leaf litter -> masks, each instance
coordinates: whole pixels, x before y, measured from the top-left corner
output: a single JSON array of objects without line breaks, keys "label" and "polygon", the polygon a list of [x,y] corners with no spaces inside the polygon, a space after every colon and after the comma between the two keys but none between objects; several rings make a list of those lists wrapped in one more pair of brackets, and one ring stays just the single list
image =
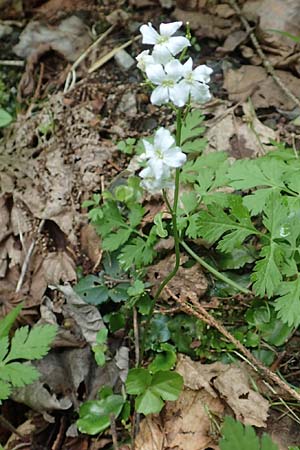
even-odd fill
[{"label": "leaf litter", "polygon": [[[72,331],[61,326],[59,336],[63,348],[70,347],[62,352],[63,359],[54,351],[45,362],[44,374],[35,392],[40,392],[41,405],[33,391],[20,394],[31,408],[44,414],[50,420],[49,412],[78,405],[78,388],[83,383],[90,398],[94,398],[99,387],[104,384],[114,384],[120,376],[124,381],[128,367],[128,348],[120,346],[114,361],[106,366],[107,372],[94,367],[88,346],[81,348],[87,342],[91,345],[102,322],[95,307],[78,302],[78,297],[69,285],[61,286],[61,282],[73,282],[77,276],[75,269],[78,259],[77,248],[82,249],[92,264],[99,264],[101,257],[100,242],[88,228],[82,228],[84,218],[80,205],[83,198],[88,198],[102,184],[108,170],[113,177],[110,162],[116,149],[111,140],[112,135],[127,135],[126,129],[135,128],[135,113],[140,113],[137,97],[124,90],[123,97],[111,85],[85,80],[84,89],[76,88],[67,95],[54,94],[36,115],[19,116],[11,136],[5,137],[6,149],[0,153],[1,174],[0,179],[1,193],[0,286],[6,301],[15,302],[21,299],[13,293],[20,274],[18,269],[24,260],[24,251],[35,238],[38,221],[45,219],[48,225],[41,241],[37,240],[21,294],[26,295],[28,306],[39,306],[49,285],[55,285],[56,303],[51,311],[52,298],[43,301],[45,320],[55,321],[59,313],[71,327]],[[209,151],[227,150],[233,158],[254,157],[271,148],[270,139],[276,140],[279,135],[254,113],[252,109],[275,107],[280,115],[280,110],[292,111],[292,101],[282,94],[271,78],[262,73],[262,67],[248,64],[260,64],[234,10],[226,3],[204,1],[184,1],[177,0],[174,16],[181,20],[189,19],[196,36],[224,41],[218,52],[229,55],[240,48],[248,62],[239,68],[234,64],[221,72],[230,102],[209,105],[206,113],[210,115],[207,136],[210,143]],[[266,425],[268,402],[251,388],[251,378],[244,367],[216,363],[208,365],[193,362],[183,355],[178,363],[186,379],[186,388],[177,403],[169,403],[160,417],[148,417],[142,421],[136,447],[142,449],[187,448],[187,434],[192,449],[218,448],[215,444],[214,417],[222,417],[225,410],[232,410],[241,421],[261,427]],[[262,2],[241,2],[247,18],[259,17],[260,41],[275,67],[283,69],[277,72],[296,95],[299,91],[296,78],[287,69],[298,71],[294,45],[286,36],[268,32],[268,17],[275,16],[281,6],[278,1]],[[196,295],[199,299],[207,293],[208,281],[200,268],[182,268],[181,275],[172,288],[179,295],[195,293],[195,278],[197,281]],[[290,31],[299,35],[296,21],[297,3],[290,0],[288,8],[284,8],[277,25],[281,30]],[[105,122],[106,117],[101,117],[102,137],[95,130],[102,110],[104,115],[116,110],[119,115],[114,123]],[[57,9],[53,0],[39,7],[40,13],[46,17],[55,16]],[[150,268],[150,279],[158,278],[151,271],[161,273],[170,262],[167,257],[160,266]],[[157,8],[158,2],[134,1],[136,8]],[[121,116],[128,106],[132,113],[130,118]],[[94,375],[95,385],[89,379],[90,373]],[[62,236],[62,244],[58,244],[57,235]],[[19,236],[23,237],[22,246],[19,242]],[[56,374],[47,378],[51,371]],[[240,380],[233,384],[232,378]],[[112,105],[121,105],[118,110]],[[237,85],[241,93],[235,91]],[[252,104],[247,101],[250,95]]]}]

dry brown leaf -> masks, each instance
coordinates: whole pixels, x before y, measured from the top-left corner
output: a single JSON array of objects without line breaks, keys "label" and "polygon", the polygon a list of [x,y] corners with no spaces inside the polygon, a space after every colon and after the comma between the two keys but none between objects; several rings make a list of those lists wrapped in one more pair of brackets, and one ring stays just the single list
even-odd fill
[{"label": "dry brown leaf", "polygon": [[[192,296],[196,299],[198,299],[204,295],[208,287],[208,281],[202,270],[200,265],[196,264],[189,268],[185,268],[182,266],[189,258],[182,256],[181,259],[181,264],[177,273],[168,284],[168,286],[173,293],[184,298],[188,296]],[[152,290],[154,295],[157,288],[161,282],[174,267],[175,259],[175,255],[173,254],[163,259],[156,264],[149,267],[147,274],[149,280],[153,286]],[[167,292],[163,291],[160,296],[165,300],[169,299],[169,295]]]},{"label": "dry brown leaf", "polygon": [[245,115],[241,118],[234,115],[233,109],[227,110],[224,105],[218,106],[215,112],[215,117],[207,122],[208,130],[206,134],[208,142],[207,152],[221,151],[227,151],[229,155],[237,159],[248,157],[254,157],[265,153],[273,148],[269,140],[276,140],[276,133],[270,128],[262,124],[252,111],[252,107],[247,104],[242,104]]},{"label": "dry brown leaf", "polygon": [[101,256],[101,240],[99,236],[96,232],[95,227],[89,224],[86,224],[81,228],[80,233],[80,238],[82,251],[85,253],[94,264],[98,263],[99,259]]},{"label": "dry brown leaf", "polygon": [[[286,95],[273,79],[271,76],[268,76],[264,68],[246,65],[236,70],[230,69],[225,73],[224,86],[228,93],[229,100],[238,102],[243,101],[250,97],[255,109],[262,108],[274,107],[286,110],[292,110],[296,104],[289,98]],[[275,70],[275,74],[280,78],[284,85],[288,86],[290,91],[297,97],[299,97],[300,87],[300,79],[286,71],[279,70]]]},{"label": "dry brown leaf", "polygon": [[45,278],[48,284],[58,285],[61,282],[73,282],[77,280],[76,267],[73,259],[65,252],[61,251],[57,252],[52,252],[47,255],[43,262],[42,266]]},{"label": "dry brown leaf", "polygon": [[9,221],[10,217],[6,202],[5,196],[1,196],[0,199],[0,242],[2,241],[5,236],[6,238],[9,228]]},{"label": "dry brown leaf", "polygon": [[160,418],[156,416],[152,415],[144,418],[140,425],[140,430],[137,436],[135,443],[136,450],[164,450],[165,447],[164,444],[165,439],[163,429]]}]

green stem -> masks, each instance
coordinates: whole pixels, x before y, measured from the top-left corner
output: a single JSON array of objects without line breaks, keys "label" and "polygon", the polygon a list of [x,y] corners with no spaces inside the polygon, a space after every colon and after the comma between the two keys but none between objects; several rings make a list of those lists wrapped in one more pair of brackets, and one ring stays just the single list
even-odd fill
[{"label": "green stem", "polygon": [[231,286],[241,292],[245,294],[251,294],[253,293],[249,290],[243,287],[218,271],[211,266],[200,257],[182,240],[181,240],[180,244],[199,264],[206,269],[213,275],[220,280]]},{"label": "green stem", "polygon": [[[177,210],[178,206],[179,190],[180,170],[181,169],[177,168],[175,174],[175,185],[173,206],[172,208],[168,199],[165,192],[163,192],[163,196],[167,206],[171,214],[172,220],[172,225],[174,241],[175,253],[175,264],[173,269],[162,282],[159,287],[153,299],[153,303],[149,312],[144,328],[143,336],[141,344],[140,360],[142,361],[143,356],[145,347],[145,342],[156,303],[161,293],[165,287],[169,282],[176,274],[179,268],[180,264],[180,255],[179,238],[177,226]],[[182,118],[182,110],[178,108],[177,112],[176,123],[176,145],[180,147],[181,140]]]}]

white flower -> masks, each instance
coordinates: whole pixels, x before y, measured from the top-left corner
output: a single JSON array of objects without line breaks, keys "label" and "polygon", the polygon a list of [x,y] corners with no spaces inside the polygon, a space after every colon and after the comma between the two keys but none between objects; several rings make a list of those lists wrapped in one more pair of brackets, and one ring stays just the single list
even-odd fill
[{"label": "white flower", "polygon": [[[144,72],[146,71],[146,67],[152,64],[161,64],[162,62],[158,54],[158,58],[154,51],[151,55],[149,50],[145,50],[140,53],[140,54],[136,56],[136,60],[138,61],[137,66],[138,68]],[[172,55],[170,53],[168,59],[165,58],[164,63],[166,63],[174,59]]]},{"label": "white flower", "polygon": [[189,96],[193,100],[200,103],[204,103],[211,99],[211,95],[209,91],[209,87],[207,84],[210,80],[210,74],[214,71],[206,65],[201,65],[197,67],[193,70],[192,68],[193,62],[191,57],[186,62],[182,67],[183,80],[178,84],[182,90],[186,95],[186,102]]},{"label": "white flower", "polygon": [[187,38],[180,36],[172,36],[181,26],[183,22],[162,23],[159,28],[160,34],[155,30],[150,21],[147,25],[142,25],[140,29],[143,38],[142,42],[145,44],[155,45],[154,46],[153,50],[157,58],[161,59],[161,63],[166,63],[165,59],[170,54],[174,56],[180,52],[185,48],[191,45],[189,40]]},{"label": "white flower", "polygon": [[144,159],[148,159],[148,165],[151,169],[154,175],[157,180],[161,179],[165,175],[166,168],[176,168],[180,167],[185,163],[186,159],[186,155],[181,151],[180,147],[175,146],[175,141],[168,130],[161,127],[156,131],[153,144],[145,140],[143,142],[145,149]]},{"label": "white flower", "polygon": [[165,69],[161,64],[152,64],[146,67],[146,73],[149,80],[154,84],[158,86],[153,91],[150,98],[151,102],[156,105],[161,105],[170,101],[174,103],[175,106],[182,107],[186,102],[187,95],[182,89],[177,82],[181,79],[183,65],[177,60],[172,60],[165,65]]},{"label": "white flower", "polygon": [[139,174],[142,179],[141,184],[142,187],[151,193],[157,193],[164,189],[170,189],[174,188],[174,177],[172,173],[169,168],[165,165],[163,173],[161,177],[157,179],[153,170],[150,166],[145,167]]}]

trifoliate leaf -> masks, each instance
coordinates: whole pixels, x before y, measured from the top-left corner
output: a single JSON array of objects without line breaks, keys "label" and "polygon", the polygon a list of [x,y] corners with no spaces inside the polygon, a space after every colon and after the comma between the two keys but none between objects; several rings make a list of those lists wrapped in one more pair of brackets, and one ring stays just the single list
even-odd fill
[{"label": "trifoliate leaf", "polygon": [[135,403],[135,407],[137,412],[146,415],[151,414],[155,414],[160,412],[164,405],[164,403],[160,396],[150,390],[148,390],[136,398]]},{"label": "trifoliate leaf", "polygon": [[239,422],[236,421],[232,418],[227,416],[225,419],[224,424],[222,428],[222,434],[223,436],[219,443],[220,449],[221,450],[278,450],[277,445],[273,443],[271,439],[268,435],[264,435],[260,441],[254,430],[252,426],[244,426]]},{"label": "trifoliate leaf", "polygon": [[31,365],[24,364],[17,362],[7,363],[4,367],[0,367],[0,380],[5,381],[9,383],[14,387],[22,387],[28,384],[32,383],[38,379],[40,374],[36,368]]},{"label": "trifoliate leaf", "polygon": [[278,292],[281,296],[276,299],[275,306],[279,318],[290,326],[298,327],[300,323],[300,277],[297,277],[297,279],[293,281],[286,281],[281,283],[279,287]]},{"label": "trifoliate leaf", "polygon": [[28,326],[22,327],[16,330],[15,334],[11,341],[11,346],[10,351],[4,361],[7,362],[18,359],[24,359],[29,360],[40,359],[48,353],[50,348],[50,345],[54,339],[57,331],[57,327],[53,325],[42,325],[40,326],[36,326],[30,330]]},{"label": "trifoliate leaf", "polygon": [[135,368],[137,369],[131,369],[128,374],[126,382],[126,387],[127,393],[133,395],[137,395],[141,394],[146,391],[149,386],[150,386],[152,378],[151,375],[147,369],[139,368]]},{"label": "trifoliate leaf", "polygon": [[176,372],[164,371],[159,371],[154,374],[151,384],[151,391],[159,395],[165,400],[173,401],[177,399],[180,393],[183,386],[183,379],[181,375]]}]

